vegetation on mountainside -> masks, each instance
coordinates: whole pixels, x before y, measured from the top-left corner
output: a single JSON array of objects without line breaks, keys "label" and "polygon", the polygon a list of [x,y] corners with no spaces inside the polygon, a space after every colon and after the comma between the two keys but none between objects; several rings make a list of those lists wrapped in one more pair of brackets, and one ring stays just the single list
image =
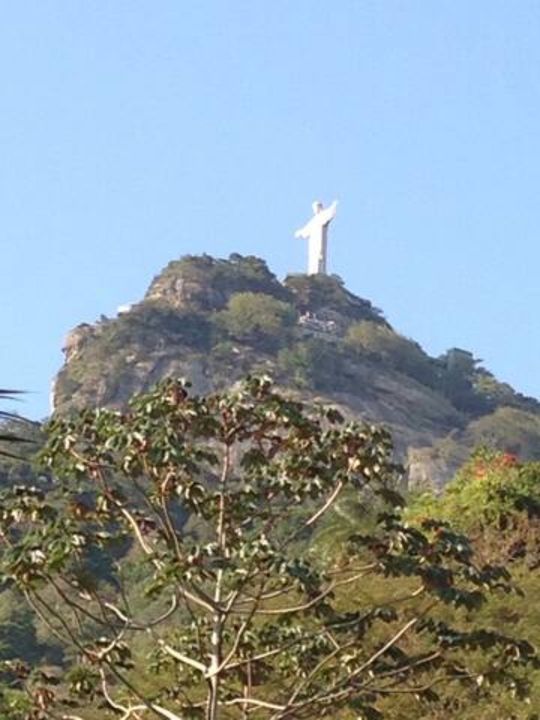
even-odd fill
[{"label": "vegetation on mountainside", "polygon": [[500,406],[509,407],[524,410],[530,410],[537,413],[540,405],[536,399],[519,394],[507,383],[497,380],[487,369],[478,366],[475,371],[473,380],[475,392],[479,395],[483,396],[492,408]]},{"label": "vegetation on mountainside", "polygon": [[464,464],[474,449],[483,446],[517,455],[522,459],[540,460],[540,415],[512,407],[502,406],[490,413],[471,421],[463,430],[454,432],[449,436],[434,443],[432,452],[435,457],[440,456],[450,465],[457,468]]},{"label": "vegetation on mountainside", "polygon": [[419,344],[408,339],[393,331],[390,327],[369,321],[363,321],[349,326],[345,339],[345,344],[354,351],[371,355],[401,372],[430,387],[435,387],[437,383],[437,376],[435,363],[422,349]]},{"label": "vegetation on mountainside", "polygon": [[146,296],[146,300],[156,300],[177,307],[182,305],[191,309],[207,312],[224,308],[232,294],[242,292],[263,293],[284,301],[290,301],[290,294],[270,271],[262,259],[252,256],[243,256],[233,253],[228,260],[215,259],[207,255],[197,256],[184,256],[181,260],[173,261],[152,281]]},{"label": "vegetation on mountainside", "polygon": [[347,369],[345,356],[336,346],[316,337],[308,337],[299,342],[293,343],[281,350],[277,359],[277,370],[282,380],[302,389],[310,389],[318,391],[339,392],[351,389],[354,378]]},{"label": "vegetation on mountainside", "polygon": [[430,358],[419,345],[394,331],[377,308],[348,291],[337,276],[289,275],[282,285],[259,257],[233,255],[227,261],[204,256],[188,256],[171,263],[154,279],[144,300],[113,319],[104,318],[95,324],[78,326],[66,341],[66,363],[59,373],[55,387],[56,408],[62,412],[87,406],[111,405],[122,408],[133,393],[147,390],[163,376],[190,377],[199,391],[227,387],[249,373],[270,373],[284,385],[292,385],[306,394],[324,394],[330,401],[339,399],[345,409],[389,424],[399,448],[432,446],[437,485],[446,481],[485,434],[496,436],[493,444],[501,449],[519,448],[524,457],[532,458],[540,443],[540,406],[536,400],[524,397],[496,379],[468,352],[454,348],[437,358]]},{"label": "vegetation on mountainside", "polygon": [[[382,428],[345,422],[335,409],[320,407],[308,412],[302,404],[283,397],[264,379],[248,379],[236,391],[191,398],[182,383],[173,380],[134,400],[129,411],[91,410],[51,423],[43,459],[60,480],[49,492],[35,486],[6,488],[1,497],[0,527],[5,543],[1,564],[4,580],[24,594],[36,614],[67,651],[64,675],[10,661],[3,666],[6,678],[29,694],[4,693],[4,718],[140,716],[144,713],[169,720],[233,718],[303,719],[328,716],[374,720],[400,711],[400,697],[416,696],[418,714],[443,706],[459,687],[462,693],[527,692],[527,669],[537,663],[531,646],[492,628],[482,628],[473,620],[488,596],[513,590],[506,570],[477,562],[468,539],[439,520],[424,517],[414,528],[401,520],[398,467],[393,464],[389,436]],[[349,505],[348,518],[330,544],[323,541],[330,515],[341,512]]]},{"label": "vegetation on mountainside", "polygon": [[168,343],[180,343],[198,349],[207,349],[210,344],[210,324],[203,314],[187,310],[181,311],[165,307],[140,305],[133,308],[130,312],[120,316],[115,324],[109,324],[104,331],[103,344],[110,351],[124,350],[129,347],[140,344],[159,345],[164,346]]},{"label": "vegetation on mountainside", "polygon": [[[440,495],[424,493],[411,499],[406,515],[413,524],[426,516],[449,522],[472,537],[476,555],[481,562],[502,563],[509,569],[521,592],[517,595],[488,602],[480,614],[486,623],[494,626],[505,627],[529,639],[536,647],[540,646],[540,610],[537,603],[540,583],[540,462],[521,462],[515,455],[485,447],[476,450]],[[519,708],[515,703],[501,700],[497,705],[497,717],[537,719],[540,712],[540,673],[535,669],[527,674],[532,687],[529,710]],[[493,705],[488,699],[474,700],[466,696],[454,699],[452,709],[464,720],[494,717]]]},{"label": "vegetation on mountainside", "polygon": [[296,320],[296,312],[292,305],[263,293],[244,292],[234,294],[230,297],[226,308],[217,314],[216,323],[235,340],[252,344],[257,344],[267,350],[282,346],[289,339],[290,331]]},{"label": "vegetation on mountainside", "polygon": [[296,307],[303,313],[307,312],[316,313],[330,308],[336,313],[350,321],[368,320],[375,323],[386,324],[382,312],[367,300],[356,296],[345,288],[343,281],[336,275],[304,275],[297,274],[287,276],[284,281],[284,285],[292,294]]},{"label": "vegetation on mountainside", "polygon": [[[412,494],[404,517],[393,507],[397,479],[389,457],[383,453],[379,476],[358,489],[354,475],[321,516],[287,547],[284,574],[293,589],[281,598],[315,603],[275,630],[263,614],[244,632],[234,652],[250,673],[222,672],[223,718],[280,716],[278,710],[252,704],[252,713],[238,714],[246,683],[254,699],[279,704],[278,690],[297,679],[329,650],[323,632],[320,644],[314,643],[314,633],[327,628],[327,611],[350,619],[337,641],[359,643],[368,661],[393,634],[423,609],[428,595],[438,602],[430,611],[440,623],[432,637],[411,631],[371,663],[368,687],[355,688],[357,705],[328,710],[341,719],[430,720],[537,720],[540,716],[540,678],[528,646],[510,643],[499,666],[496,647],[487,647],[497,636],[477,632],[480,626],[540,645],[540,517],[540,421],[539,404],[494,378],[469,352],[456,349],[431,359],[420,346],[395,332],[372,304],[348,292],[338,277],[293,275],[280,284],[261,259],[236,255],[227,260],[189,256],[173,263],[154,280],[145,300],[113,319],[79,327],[70,340],[68,358],[57,382],[62,412],[87,405],[116,404],[122,412],[90,412],[54,423],[49,441],[58,443],[54,471],[36,471],[32,456],[45,440],[38,426],[2,415],[4,443],[0,441],[0,518],[5,530],[2,552],[8,571],[0,588],[0,716],[9,720],[137,718],[128,708],[144,700],[177,711],[187,677],[193,717],[200,717],[206,685],[155,642],[164,638],[203,664],[208,662],[208,614],[199,605],[193,619],[185,603],[147,632],[140,629],[166,611],[163,595],[187,578],[206,596],[221,568],[226,583],[249,557],[236,557],[257,538],[257,523],[271,522],[264,499],[254,508],[271,478],[240,496],[247,501],[228,519],[247,523],[238,547],[224,560],[209,531],[219,490],[216,468],[196,459],[207,510],[185,495],[185,477],[156,485],[150,495],[149,476],[165,480],[167,463],[188,463],[187,455],[155,463],[163,447],[183,448],[170,424],[159,423],[152,412],[183,413],[192,401],[161,405],[154,394],[128,412],[127,397],[166,375],[192,377],[203,390],[226,389],[248,372],[267,372],[311,402],[314,394],[339,399],[347,415],[362,412],[374,418],[382,407],[385,421],[416,430],[450,469],[466,464],[442,493]],[[275,494],[284,533],[297,531],[327,498],[311,477],[310,499]],[[512,574],[518,594],[505,575],[486,590],[480,607],[456,607],[444,584],[474,592],[469,574],[489,566],[504,565]],[[351,676],[361,659],[336,653],[313,688]],[[239,492],[244,478],[262,475],[265,461],[274,469],[285,450],[270,452],[261,438],[264,455],[241,475],[235,468],[230,492]],[[344,427],[338,416],[317,418],[299,409],[307,427],[318,421],[339,441]],[[283,591],[272,557],[258,545],[254,553],[278,593]],[[332,445],[320,436],[315,453],[311,444],[295,471],[307,471]],[[274,650],[286,635],[294,643],[283,652],[251,665],[247,661],[262,646]],[[355,582],[348,583],[350,564],[375,558],[379,566]],[[98,463],[111,461],[106,488],[93,474],[96,448],[103,450]],[[258,610],[275,610],[279,596],[259,599],[244,586]],[[189,566],[187,574],[177,573],[175,531]],[[275,423],[287,437],[301,430],[278,412]],[[366,451],[387,435],[367,428],[363,440]],[[318,601],[312,583],[326,591],[338,576],[346,582]],[[147,420],[152,443],[145,447],[136,433]],[[239,452],[255,440],[255,424],[237,448]],[[327,710],[305,706],[305,717],[313,720]],[[164,502],[173,526],[158,526]],[[145,559],[139,538],[160,552]],[[449,668],[460,676],[453,682],[437,681]],[[136,460],[143,457],[151,472],[137,474]],[[109,698],[104,697],[99,672],[105,671]],[[13,534],[12,554],[5,555],[5,539]],[[133,686],[131,690],[112,677],[116,671]],[[415,576],[425,590],[413,599]],[[224,635],[224,647],[233,650],[234,635]],[[46,588],[43,579],[55,579],[65,597],[52,585]],[[131,524],[122,511],[140,510]],[[214,438],[210,438],[208,452],[220,455]],[[435,585],[421,572],[433,568]],[[168,569],[160,579],[155,560]],[[447,628],[455,626],[467,648]],[[130,453],[136,466],[121,466]],[[359,607],[366,622],[354,624]],[[530,705],[520,702],[531,686]],[[376,685],[394,677],[395,687]],[[79,466],[71,453],[82,448]],[[209,411],[204,420],[223,422]],[[39,612],[26,605],[24,590]],[[467,459],[477,445],[487,446]],[[351,552],[350,537],[360,538]],[[241,618],[230,630],[240,632]],[[281,407],[301,407],[286,400]]]},{"label": "vegetation on mountainside", "polygon": [[507,530],[512,532],[519,526],[526,524],[528,529],[532,528],[540,517],[540,462],[520,462],[516,455],[481,446],[471,456],[444,490],[443,494],[438,496],[428,492],[418,496],[408,510],[412,517],[419,517],[424,513],[430,517],[437,517],[451,522],[466,532],[482,533],[486,530],[490,533],[500,532],[498,552],[500,553],[500,539]]}]

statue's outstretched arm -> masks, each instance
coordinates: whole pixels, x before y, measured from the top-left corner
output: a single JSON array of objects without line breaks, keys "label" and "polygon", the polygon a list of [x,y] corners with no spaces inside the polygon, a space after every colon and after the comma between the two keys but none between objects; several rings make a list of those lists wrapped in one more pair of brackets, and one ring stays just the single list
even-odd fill
[{"label": "statue's outstretched arm", "polygon": [[294,237],[298,239],[308,239],[310,236],[308,225],[306,225],[294,233]]},{"label": "statue's outstretched arm", "polygon": [[319,215],[324,224],[329,223],[336,215],[337,209],[337,205],[338,201],[336,199],[329,207],[321,211]]}]

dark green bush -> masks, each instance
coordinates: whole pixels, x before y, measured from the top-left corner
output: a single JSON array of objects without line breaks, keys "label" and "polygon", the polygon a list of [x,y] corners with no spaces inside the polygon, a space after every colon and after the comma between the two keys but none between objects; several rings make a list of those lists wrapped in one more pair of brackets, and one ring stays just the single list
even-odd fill
[{"label": "dark green bush", "polygon": [[296,313],[290,304],[263,293],[244,292],[235,294],[230,298],[226,309],[218,313],[216,320],[219,327],[232,337],[238,340],[250,343],[254,343],[269,347],[279,347],[288,336],[289,331],[296,321]]},{"label": "dark green bush", "polygon": [[348,329],[345,341],[347,346],[356,352],[372,355],[399,371],[431,387],[436,384],[436,375],[434,363],[431,359],[423,350],[419,344],[397,333],[387,326],[369,321],[362,321],[352,324]]},{"label": "dark green bush", "polygon": [[333,343],[317,338],[309,338],[290,347],[282,349],[278,355],[278,369],[299,388],[310,388],[322,391],[345,391],[349,389],[353,380],[348,371],[345,355],[339,343]]}]

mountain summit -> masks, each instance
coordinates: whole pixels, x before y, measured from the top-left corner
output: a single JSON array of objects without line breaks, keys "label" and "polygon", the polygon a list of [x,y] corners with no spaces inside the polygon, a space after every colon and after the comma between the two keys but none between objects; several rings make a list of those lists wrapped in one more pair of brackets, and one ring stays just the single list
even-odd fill
[{"label": "mountain summit", "polygon": [[56,379],[53,393],[55,412],[64,413],[76,408],[101,405],[123,407],[133,393],[143,391],[165,376],[181,376],[190,379],[195,392],[205,392],[232,384],[246,374],[267,373],[306,400],[334,404],[347,416],[387,425],[393,434],[398,455],[407,465],[410,483],[442,485],[476,445],[487,444],[532,460],[540,458],[540,402],[520,394],[479,365],[471,352],[454,347],[438,358],[430,357],[417,343],[397,333],[377,307],[347,290],[338,276],[291,274],[281,284],[260,258],[233,254],[226,260],[206,256],[186,256],[170,263],[152,282],[142,302],[121,308],[116,318],[103,317],[94,324],[80,324],[69,333],[64,346],[65,362]]}]

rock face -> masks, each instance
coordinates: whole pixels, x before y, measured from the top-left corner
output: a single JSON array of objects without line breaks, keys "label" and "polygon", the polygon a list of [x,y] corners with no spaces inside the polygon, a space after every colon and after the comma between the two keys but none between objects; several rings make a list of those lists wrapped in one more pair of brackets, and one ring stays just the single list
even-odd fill
[{"label": "rock face", "polygon": [[65,362],[56,379],[54,389],[54,411],[63,413],[86,406],[125,406],[133,393],[144,391],[166,376],[180,376],[191,380],[194,392],[201,393],[227,386],[249,373],[265,373],[309,402],[318,401],[335,405],[347,416],[386,424],[393,434],[397,454],[408,467],[410,484],[439,487],[446,482],[474,446],[482,442],[518,452],[525,458],[540,458],[540,407],[538,401],[520,395],[476,363],[471,353],[454,349],[440,358],[430,358],[417,344],[395,333],[380,311],[369,302],[349,292],[338,277],[294,275],[280,283],[260,258],[232,255],[228,260],[191,256],[172,262],[153,280],[143,300],[114,319],[104,318],[92,325],[82,324],[69,333],[65,345]]},{"label": "rock face", "polygon": [[63,350],[65,357],[66,363],[72,361],[77,356],[84,346],[95,334],[95,330],[93,326],[87,323],[82,323],[69,332],[64,342]]},{"label": "rock face", "polygon": [[145,297],[145,301],[154,301],[175,309],[207,312],[223,309],[232,294],[242,292],[265,293],[285,300],[289,299],[289,293],[269,270],[265,262],[255,257],[243,257],[239,255],[233,255],[226,261],[204,256],[187,256],[178,261],[173,261],[152,281]]}]

